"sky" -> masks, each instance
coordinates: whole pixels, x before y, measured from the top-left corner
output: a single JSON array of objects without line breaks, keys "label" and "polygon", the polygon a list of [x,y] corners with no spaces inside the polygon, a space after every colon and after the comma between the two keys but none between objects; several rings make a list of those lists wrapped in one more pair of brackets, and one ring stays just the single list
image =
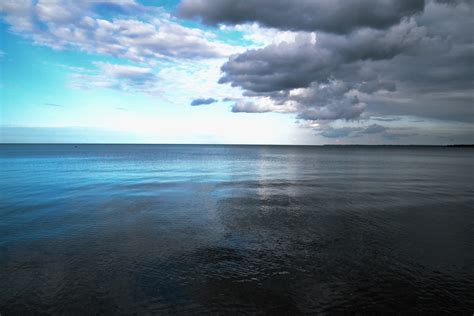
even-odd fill
[{"label": "sky", "polygon": [[472,0],[179,0],[162,1],[115,0],[1,0],[0,5],[0,143],[119,143],[274,144],[312,145],[329,144],[446,144],[474,143],[474,24]]}]

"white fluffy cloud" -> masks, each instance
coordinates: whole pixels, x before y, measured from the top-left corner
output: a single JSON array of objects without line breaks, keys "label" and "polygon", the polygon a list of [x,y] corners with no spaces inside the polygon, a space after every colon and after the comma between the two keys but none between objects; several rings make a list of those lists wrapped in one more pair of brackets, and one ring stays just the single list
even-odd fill
[{"label": "white fluffy cloud", "polygon": [[[213,33],[194,28],[187,28],[173,21],[168,14],[155,7],[145,7],[132,0],[111,1],[101,0],[62,1],[48,0],[5,0],[0,3],[0,11],[4,16],[5,21],[10,24],[13,31],[25,36],[31,37],[37,44],[49,46],[58,49],[70,48],[77,49],[87,52],[113,56],[140,62],[149,62],[157,58],[169,57],[174,58],[211,58],[227,56],[238,51],[234,47],[218,41]],[[105,17],[99,12],[106,12],[115,18]]]}]

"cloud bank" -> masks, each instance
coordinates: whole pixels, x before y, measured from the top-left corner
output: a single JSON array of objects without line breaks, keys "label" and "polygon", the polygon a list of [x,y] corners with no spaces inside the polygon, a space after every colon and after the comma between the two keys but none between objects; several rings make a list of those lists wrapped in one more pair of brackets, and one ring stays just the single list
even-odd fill
[{"label": "cloud bank", "polygon": [[259,0],[255,1],[241,0],[185,0],[180,3],[179,11],[180,15],[187,18],[200,18],[204,23],[212,25],[221,24],[241,24],[249,22],[257,22],[264,26],[286,30],[301,31],[323,31],[343,34],[361,28],[385,29],[398,23],[405,17],[421,12],[424,7],[424,0],[326,0],[302,0],[298,1],[286,0]]},{"label": "cloud bank", "polygon": [[[270,27],[282,32],[292,31],[296,34],[291,40],[279,42],[231,56],[221,69],[223,74],[219,82],[243,90],[242,99],[232,107],[232,112],[275,112],[294,113],[298,119],[313,122],[322,122],[327,130],[322,136],[349,135],[355,131],[348,128],[335,131],[328,123],[338,120],[360,120],[372,117],[415,116],[429,119],[470,122],[474,121],[473,98],[473,85],[474,45],[472,37],[474,26],[473,1],[426,0],[403,1],[397,0],[377,1],[373,0],[345,1],[234,0],[183,0],[179,7],[179,15],[188,18],[196,18],[209,25],[238,26],[247,23],[256,23],[261,27]],[[369,125],[364,133],[373,133],[381,129],[378,125]]]}]

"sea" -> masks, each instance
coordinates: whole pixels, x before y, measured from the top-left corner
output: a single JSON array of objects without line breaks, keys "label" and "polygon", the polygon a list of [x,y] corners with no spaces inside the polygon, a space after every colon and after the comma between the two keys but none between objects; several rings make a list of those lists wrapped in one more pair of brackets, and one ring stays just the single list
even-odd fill
[{"label": "sea", "polygon": [[72,315],[113,314],[199,315],[220,314],[282,315],[385,312],[408,313],[464,313],[471,316],[474,311],[474,149],[453,147],[381,146],[264,146],[216,145],[92,145],[78,144],[39,145],[0,145],[0,315],[35,314],[63,314]]}]

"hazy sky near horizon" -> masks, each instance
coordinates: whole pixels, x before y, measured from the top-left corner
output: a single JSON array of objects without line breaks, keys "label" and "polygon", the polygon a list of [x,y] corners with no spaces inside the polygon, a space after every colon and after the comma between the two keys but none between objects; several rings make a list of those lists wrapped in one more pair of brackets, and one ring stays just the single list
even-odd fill
[{"label": "hazy sky near horizon", "polygon": [[171,1],[105,0],[1,0],[0,8],[0,142],[171,143],[310,144],[431,144],[474,143],[474,35],[473,0],[254,0],[175,0]]}]

